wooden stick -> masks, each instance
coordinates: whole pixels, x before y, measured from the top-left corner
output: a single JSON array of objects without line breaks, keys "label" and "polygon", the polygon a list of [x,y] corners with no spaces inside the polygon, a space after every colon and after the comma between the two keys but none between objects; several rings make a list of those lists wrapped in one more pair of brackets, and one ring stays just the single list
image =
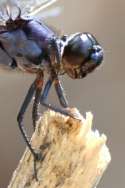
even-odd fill
[{"label": "wooden stick", "polygon": [[33,157],[27,148],[20,162],[18,166],[13,175],[8,188],[92,188],[96,186],[105,170],[111,159],[109,151],[106,145],[106,135],[100,135],[98,131],[93,131],[91,130],[93,116],[90,112],[86,113],[86,119],[83,118],[75,108],[75,113],[77,113],[79,117],[80,121],[72,118],[61,115],[61,114],[50,111],[45,112],[39,121],[35,132],[32,137],[31,141],[34,148],[41,150],[43,156],[43,160],[36,162],[36,166],[38,181],[34,178],[34,162]]}]

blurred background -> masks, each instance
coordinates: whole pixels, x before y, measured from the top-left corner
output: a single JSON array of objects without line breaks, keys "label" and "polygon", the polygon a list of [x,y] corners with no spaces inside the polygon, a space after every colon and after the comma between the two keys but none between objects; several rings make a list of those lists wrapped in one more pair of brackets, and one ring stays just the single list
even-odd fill
[{"label": "blurred background", "polygon": [[[89,75],[84,80],[73,80],[65,76],[62,79],[63,83],[69,102],[70,106],[76,106],[84,116],[86,111],[91,111],[94,115],[94,128],[99,129],[100,132],[106,134],[108,138],[107,143],[110,149],[112,157],[112,160],[98,187],[103,188],[111,187],[116,188],[125,188],[125,135],[125,125],[124,121],[125,113],[125,58],[125,1],[121,0],[112,0],[108,1],[104,0],[96,0],[92,1],[84,0],[61,0],[55,3],[63,8],[62,14],[55,18],[50,18],[46,19],[46,22],[66,34],[74,33],[80,31],[93,33],[103,47],[105,54],[103,64],[98,70]],[[2,70],[0,73],[0,188],[6,188],[13,172],[17,165],[25,149],[25,144],[19,131],[16,120],[16,116],[22,102],[30,85],[36,76],[23,73],[3,72]],[[27,125],[27,130],[30,134],[32,133],[31,120],[31,105],[26,115],[25,121],[25,125]],[[49,98],[50,103],[58,104],[54,90],[52,88]],[[4,53],[0,52],[0,61],[9,61]],[[41,111],[46,110],[41,107]]]}]

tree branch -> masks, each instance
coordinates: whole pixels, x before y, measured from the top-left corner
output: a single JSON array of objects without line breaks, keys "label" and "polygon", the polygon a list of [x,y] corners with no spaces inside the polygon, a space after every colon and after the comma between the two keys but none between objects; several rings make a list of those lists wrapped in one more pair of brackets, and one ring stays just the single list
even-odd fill
[{"label": "tree branch", "polygon": [[75,112],[78,114],[81,121],[67,117],[55,112],[51,111],[46,111],[39,121],[35,132],[32,137],[31,141],[34,148],[41,150],[43,156],[43,160],[36,162],[36,166],[38,181],[34,178],[34,162],[33,157],[27,148],[18,166],[13,175],[8,188],[71,188],[92,188],[96,186],[105,170],[111,159],[109,151],[105,144],[106,140],[106,135],[100,135],[98,131],[91,131],[92,121],[92,115],[89,111],[86,115],[86,119],[83,118],[75,108]]}]

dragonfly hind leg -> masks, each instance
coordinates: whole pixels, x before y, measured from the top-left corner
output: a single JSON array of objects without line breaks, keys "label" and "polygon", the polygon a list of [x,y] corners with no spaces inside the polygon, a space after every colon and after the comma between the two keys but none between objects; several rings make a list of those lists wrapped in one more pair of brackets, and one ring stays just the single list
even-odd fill
[{"label": "dragonfly hind leg", "polygon": [[32,111],[32,117],[33,127],[35,131],[37,120],[39,119],[40,115],[38,109],[39,111],[39,106],[41,94],[43,85],[43,72],[39,72],[41,73],[38,73],[37,78],[35,84],[36,86],[35,95]]},{"label": "dragonfly hind leg", "polygon": [[29,104],[31,101],[33,97],[35,90],[35,83],[33,83],[29,89],[27,94],[22,105],[17,117],[17,121],[18,121],[19,128],[24,139],[28,147],[35,158],[39,158],[38,154],[36,153],[38,152],[35,152],[30,143],[30,139],[28,137],[24,128],[23,120],[24,118],[25,113],[29,105]]},{"label": "dragonfly hind leg", "polygon": [[41,72],[39,73],[38,74],[36,80],[35,80],[29,89],[27,94],[22,105],[17,117],[17,121],[18,121],[19,128],[24,139],[28,147],[36,160],[40,160],[42,157],[40,152],[33,149],[30,143],[30,139],[28,139],[26,132],[24,128],[24,126],[23,122],[25,113],[32,99],[35,92],[36,92],[35,98],[34,109],[35,114],[33,116],[34,122],[36,121],[37,111],[37,103],[39,103],[39,100],[43,84],[43,73]]},{"label": "dragonfly hind leg", "polygon": [[42,88],[40,91],[40,89],[36,89],[36,91],[33,105],[32,112],[32,119],[34,131],[35,131],[36,125],[37,122],[40,116],[39,111],[39,105]]}]

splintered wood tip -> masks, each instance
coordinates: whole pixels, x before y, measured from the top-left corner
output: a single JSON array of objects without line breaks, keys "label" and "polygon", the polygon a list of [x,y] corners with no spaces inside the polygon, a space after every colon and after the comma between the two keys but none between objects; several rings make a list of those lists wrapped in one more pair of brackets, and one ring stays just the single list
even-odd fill
[{"label": "splintered wood tip", "polygon": [[39,121],[35,132],[32,137],[32,144],[35,149],[40,149],[43,156],[43,160],[36,163],[36,167],[37,171],[38,181],[35,180],[34,175],[34,164],[33,157],[28,149],[25,152],[16,170],[13,175],[12,179],[8,188],[46,188],[83,188],[91,188],[96,186],[109,163],[111,159],[110,154],[106,143],[107,137],[103,134],[101,135],[98,130],[94,131],[92,129],[92,122],[93,116],[90,112],[86,113],[86,118],[84,119],[80,114],[77,109],[72,109],[77,115],[79,120],[64,116],[58,113],[51,111],[46,111]]}]

